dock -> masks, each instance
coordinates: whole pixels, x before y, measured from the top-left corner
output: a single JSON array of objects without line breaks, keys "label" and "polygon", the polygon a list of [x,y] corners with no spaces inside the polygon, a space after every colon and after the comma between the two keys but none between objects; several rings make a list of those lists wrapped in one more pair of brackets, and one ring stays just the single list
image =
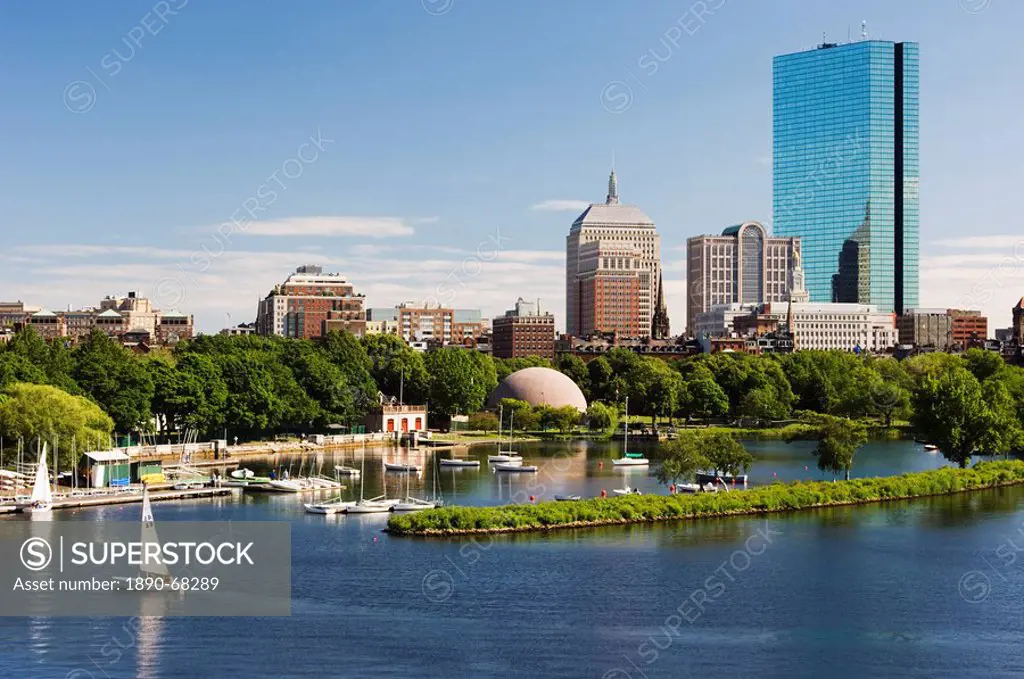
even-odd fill
[{"label": "dock", "polygon": [[[143,499],[142,490],[129,492],[94,494],[85,494],[74,496],[55,496],[53,502],[53,510],[140,503]],[[233,487],[205,487],[200,488],[176,490],[172,489],[150,491],[149,495],[151,502],[181,500],[201,499],[217,497],[240,495],[241,489]],[[22,507],[15,505],[0,505],[0,514],[20,512]]]}]

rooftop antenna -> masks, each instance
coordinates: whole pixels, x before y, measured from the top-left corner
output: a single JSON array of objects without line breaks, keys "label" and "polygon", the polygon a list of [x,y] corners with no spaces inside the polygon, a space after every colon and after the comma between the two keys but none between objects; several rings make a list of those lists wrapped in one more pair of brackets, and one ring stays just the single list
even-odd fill
[{"label": "rooftop antenna", "polygon": [[861,26],[861,40],[867,40],[868,38],[867,24],[866,20],[863,20]]}]

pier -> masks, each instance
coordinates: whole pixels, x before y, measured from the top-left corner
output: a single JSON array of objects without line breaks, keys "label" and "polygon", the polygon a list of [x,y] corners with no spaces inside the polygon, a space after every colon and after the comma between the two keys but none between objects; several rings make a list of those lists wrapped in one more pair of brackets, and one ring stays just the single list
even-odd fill
[{"label": "pier", "polygon": [[[115,505],[124,504],[141,503],[143,498],[141,489],[121,492],[108,492],[86,493],[53,497],[53,510]],[[233,487],[205,487],[201,488],[150,490],[149,497],[152,502],[179,500],[201,499],[236,495],[241,493],[241,488]],[[0,508],[0,514],[19,513],[22,508],[17,504],[2,504]]]}]

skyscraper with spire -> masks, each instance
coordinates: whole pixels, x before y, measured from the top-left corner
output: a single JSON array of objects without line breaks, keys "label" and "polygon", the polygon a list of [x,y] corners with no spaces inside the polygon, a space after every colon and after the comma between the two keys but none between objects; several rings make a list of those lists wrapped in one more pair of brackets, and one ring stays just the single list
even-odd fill
[{"label": "skyscraper with spire", "polygon": [[[566,332],[577,337],[595,333],[615,331],[623,335],[646,337],[652,336],[652,322],[658,308],[661,277],[660,240],[653,221],[637,206],[620,203],[616,174],[613,168],[608,181],[608,192],[604,203],[592,203],[574,222],[567,237],[566,260]],[[667,312],[664,316],[667,326]]]}]

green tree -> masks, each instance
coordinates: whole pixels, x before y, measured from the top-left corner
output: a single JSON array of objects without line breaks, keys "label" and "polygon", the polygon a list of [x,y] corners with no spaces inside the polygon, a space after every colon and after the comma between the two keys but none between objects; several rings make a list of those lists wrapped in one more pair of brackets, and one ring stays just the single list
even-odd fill
[{"label": "green tree", "polygon": [[1002,374],[1009,368],[999,353],[972,347],[964,353],[963,358],[967,368],[980,383],[988,379]]},{"label": "green tree", "polygon": [[727,396],[720,386],[716,383],[712,374],[707,368],[701,366],[699,370],[692,371],[685,379],[680,406],[686,418],[697,417],[706,421],[713,418],[724,417],[729,411],[729,401]]},{"label": "green tree", "polygon": [[739,410],[739,414],[762,422],[781,419],[787,416],[789,410],[778,400],[776,392],[766,386],[749,390],[743,398]]},{"label": "green tree", "polygon": [[[1003,454],[1015,445],[1019,424],[1004,401],[994,407],[988,401],[980,383],[961,363],[943,365],[933,370],[925,371],[914,398],[914,416],[911,422],[918,433],[938,445],[944,456],[961,467],[966,467],[974,453]],[[993,390],[988,396],[997,396]]]},{"label": "green tree", "polygon": [[567,405],[554,409],[554,422],[561,433],[566,434],[572,431],[582,421],[582,414],[573,406]]},{"label": "green tree", "polygon": [[371,362],[371,376],[381,391],[389,395],[400,396],[405,403],[416,404],[426,404],[429,387],[429,376],[425,367],[423,354],[412,349],[398,336],[387,334],[371,334],[363,337],[361,341]]},{"label": "green tree", "polygon": [[612,382],[615,376],[611,366],[603,355],[587,363],[588,379],[591,391],[591,399],[612,402],[619,400]]},{"label": "green tree", "polygon": [[468,426],[470,430],[488,432],[496,431],[498,427],[498,418],[494,413],[486,411],[480,411],[469,416]]},{"label": "green tree", "polygon": [[98,403],[103,410],[113,418],[116,431],[124,433],[150,429],[150,404],[155,390],[149,372],[131,352],[100,331],[95,330],[74,349],[75,368],[73,377],[84,393]]},{"label": "green tree", "polygon": [[821,422],[818,437],[818,441],[814,454],[817,458],[817,467],[823,471],[830,471],[835,475],[843,472],[849,481],[856,451],[867,442],[867,434],[866,427],[862,424],[849,419],[829,416],[824,416]]},{"label": "green tree", "polygon": [[454,347],[448,347],[426,353],[425,366],[430,377],[429,396],[430,411],[446,419],[454,414],[476,412],[482,407],[489,390],[487,376],[482,374],[477,363],[467,350]]},{"label": "green tree", "polygon": [[558,370],[570,378],[581,390],[589,401],[592,397],[589,380],[589,375],[586,363],[582,359],[575,355],[571,354],[561,354],[557,357],[556,364]]},{"label": "green tree", "polygon": [[106,442],[112,433],[114,424],[111,418],[93,402],[83,397],[71,395],[53,386],[18,383],[7,386],[0,396],[0,435],[9,441],[20,437],[28,441],[42,439],[59,450],[58,464],[65,469],[78,464],[72,455],[72,444],[80,451],[100,440]]},{"label": "green tree", "polygon": [[677,484],[681,480],[691,480],[697,470],[707,467],[710,463],[701,452],[704,444],[704,438],[691,430],[682,430],[676,438],[665,443],[662,447],[663,458],[655,473],[659,481],[664,484]]},{"label": "green tree", "polygon": [[586,419],[588,427],[591,431],[599,431],[603,432],[607,435],[613,434],[618,425],[618,414],[616,409],[600,402],[592,402],[589,406],[586,415]]},{"label": "green tree", "polygon": [[703,455],[707,460],[708,465],[716,475],[727,474],[735,476],[748,470],[753,463],[753,458],[740,442],[729,433],[721,431],[711,431],[707,432],[700,432]]},{"label": "green tree", "polygon": [[378,387],[370,373],[373,363],[362,343],[351,333],[346,331],[340,332],[332,331],[319,340],[319,347],[331,361],[344,373],[347,384],[352,393],[352,399],[358,416],[362,418],[378,401]]}]

